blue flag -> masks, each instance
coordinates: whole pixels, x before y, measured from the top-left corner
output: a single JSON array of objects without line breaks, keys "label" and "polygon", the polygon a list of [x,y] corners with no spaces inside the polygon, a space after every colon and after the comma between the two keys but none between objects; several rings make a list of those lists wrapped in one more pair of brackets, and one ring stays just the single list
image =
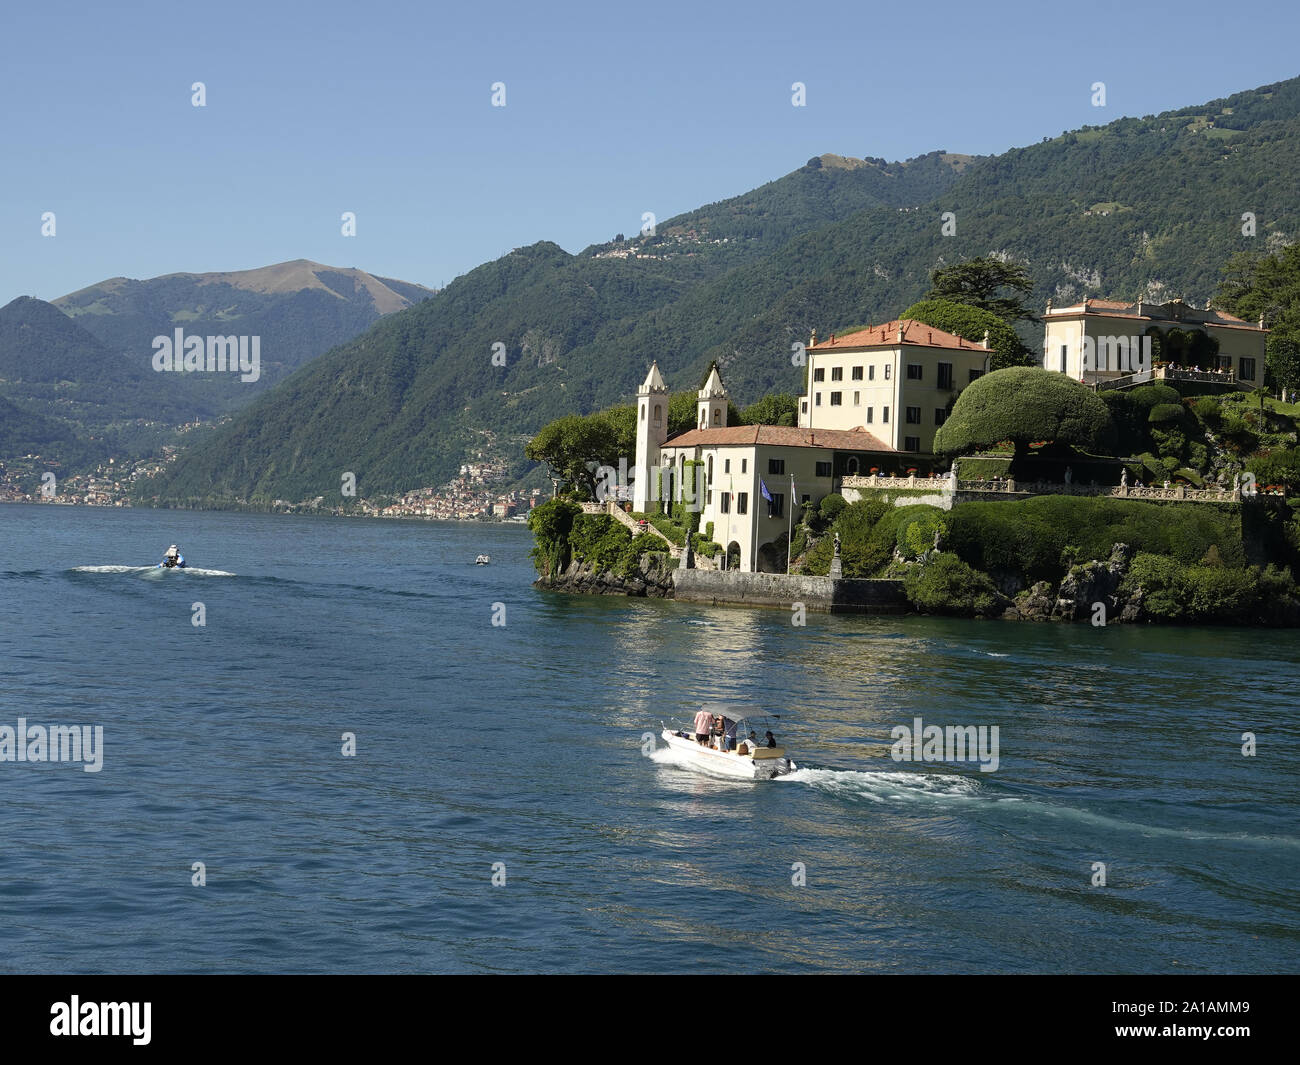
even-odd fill
[{"label": "blue flag", "polygon": [[760,477],[761,493],[763,498],[769,503],[773,502],[773,497],[766,485],[764,480]]}]

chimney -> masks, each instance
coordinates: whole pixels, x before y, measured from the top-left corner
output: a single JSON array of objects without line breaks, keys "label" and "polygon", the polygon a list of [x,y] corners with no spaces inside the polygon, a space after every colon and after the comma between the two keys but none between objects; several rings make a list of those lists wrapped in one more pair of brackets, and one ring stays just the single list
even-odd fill
[{"label": "chimney", "polygon": [[982,345],[985,350],[989,349],[990,333],[987,328],[984,332]]},{"label": "chimney", "polygon": [[1044,313],[1050,314],[1052,310],[1052,299],[1049,297],[1046,304],[1046,312]]},{"label": "chimney", "polygon": [[900,321],[897,327],[897,343],[901,345],[904,341],[904,327],[902,322]]},{"label": "chimney", "polygon": [[817,343],[817,332],[815,328],[813,328],[811,333],[811,337],[809,347],[815,347]]}]

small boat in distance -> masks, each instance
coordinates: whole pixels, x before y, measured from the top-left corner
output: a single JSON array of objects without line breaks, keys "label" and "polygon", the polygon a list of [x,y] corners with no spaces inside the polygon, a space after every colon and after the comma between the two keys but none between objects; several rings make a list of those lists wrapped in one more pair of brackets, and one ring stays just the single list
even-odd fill
[{"label": "small boat in distance", "polygon": [[158,564],[158,568],[170,569],[175,568],[186,568],[186,563],[184,557],[180,554],[177,546],[173,544],[169,546],[164,556],[164,560]]},{"label": "small boat in distance", "polygon": [[[784,747],[779,746],[766,718],[741,704],[704,703],[700,712],[710,715],[707,743],[698,742],[695,723],[674,727],[664,724],[661,735],[670,748],[695,768],[745,779],[768,780],[793,772],[797,768],[787,755]],[[778,724],[780,715],[771,715]]]},{"label": "small boat in distance", "polygon": [[490,563],[490,556],[486,554],[480,554],[476,557],[475,564],[478,565],[485,565]]}]

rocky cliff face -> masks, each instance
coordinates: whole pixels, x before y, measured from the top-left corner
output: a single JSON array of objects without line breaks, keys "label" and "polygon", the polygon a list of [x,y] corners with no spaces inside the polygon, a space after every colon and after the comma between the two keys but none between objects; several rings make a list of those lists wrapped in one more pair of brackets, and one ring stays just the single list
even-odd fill
[{"label": "rocky cliff face", "polygon": [[1105,623],[1142,621],[1142,592],[1140,588],[1130,595],[1121,594],[1120,586],[1133,559],[1133,551],[1127,544],[1118,543],[1113,545],[1110,558],[1104,562],[1095,560],[1072,567],[1055,592],[1050,582],[1040,581],[1019,595],[1003,615],[1006,619],[1044,621],[1048,620],[1091,621],[1096,614],[1096,604],[1103,604]]},{"label": "rocky cliff face", "polygon": [[534,586],[551,590],[585,594],[669,598],[673,597],[673,588],[671,562],[665,560],[663,554],[645,553],[639,557],[636,572],[629,577],[606,570],[598,570],[590,563],[574,561],[562,572],[557,575],[539,577]]}]

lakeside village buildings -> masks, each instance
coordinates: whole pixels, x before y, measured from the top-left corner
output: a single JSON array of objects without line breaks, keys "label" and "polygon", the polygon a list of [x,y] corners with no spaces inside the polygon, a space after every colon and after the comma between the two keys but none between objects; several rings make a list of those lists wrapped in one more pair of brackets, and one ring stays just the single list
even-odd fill
[{"label": "lakeside village buildings", "polygon": [[[818,342],[815,331],[807,348],[807,392],[800,398],[798,427],[727,425],[728,395],[715,365],[698,396],[696,428],[667,438],[668,389],[655,363],[637,393],[636,470],[650,473],[632,478],[632,510],[642,513],[660,500],[675,498],[701,510],[700,527],[713,523],[712,538],[725,548],[727,569],[773,573],[784,556],[789,525],[801,515],[790,507],[806,507],[845,487],[844,479],[869,475],[928,476],[934,469],[933,440],[957,393],[989,370],[990,349],[915,320],[898,320]],[[1043,365],[1095,387],[1135,384],[1155,379],[1206,380],[1229,387],[1253,387],[1263,379],[1266,330],[1213,310],[1198,310],[1177,299],[1161,305],[1087,299],[1074,307],[1046,308]],[[1202,331],[1220,343],[1212,373],[1141,363],[1143,337],[1175,328]]]}]

